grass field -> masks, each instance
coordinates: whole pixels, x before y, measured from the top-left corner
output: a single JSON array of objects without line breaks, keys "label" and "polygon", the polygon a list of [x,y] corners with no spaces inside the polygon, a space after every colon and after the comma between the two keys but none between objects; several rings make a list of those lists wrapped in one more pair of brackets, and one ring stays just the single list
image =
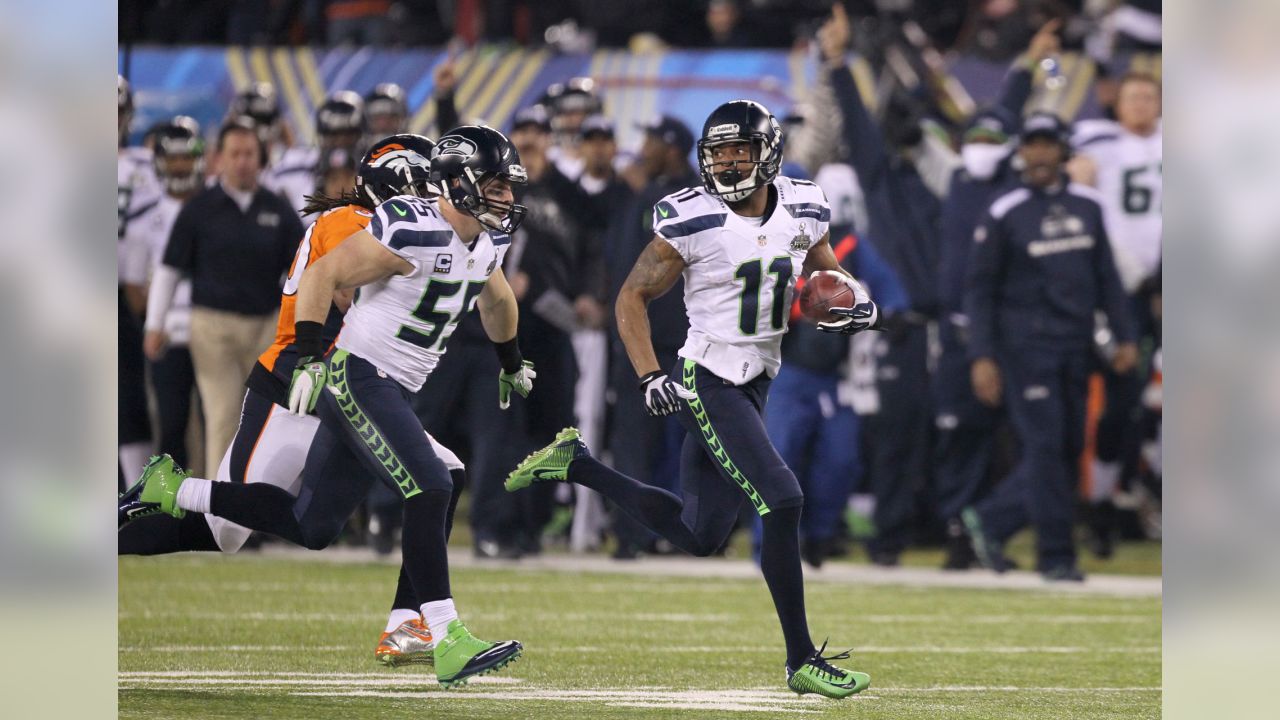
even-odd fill
[{"label": "grass field", "polygon": [[485,639],[519,638],[527,649],[521,661],[460,689],[444,691],[424,668],[387,670],[371,659],[397,573],[393,565],[247,555],[236,557],[121,558],[119,565],[119,713],[122,718],[532,718],[771,718],[785,716],[909,720],[915,718],[1158,718],[1161,698],[1161,602],[1159,597],[1121,597],[1044,591],[811,583],[806,589],[812,630],[818,641],[830,634],[832,650],[855,649],[852,666],[872,674],[872,687],[862,695],[842,702],[792,694],[783,683],[781,636],[763,581],[717,577],[710,560],[705,579],[463,566],[453,571],[453,587],[463,619]]}]

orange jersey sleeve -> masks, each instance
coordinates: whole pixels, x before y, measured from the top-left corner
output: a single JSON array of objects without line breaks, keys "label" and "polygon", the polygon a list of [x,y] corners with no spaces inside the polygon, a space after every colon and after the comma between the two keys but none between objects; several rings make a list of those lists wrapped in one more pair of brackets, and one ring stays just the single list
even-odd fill
[{"label": "orange jersey sleeve", "polygon": [[275,340],[271,346],[259,356],[259,362],[269,370],[275,370],[274,365],[281,352],[295,341],[294,330],[296,296],[301,278],[305,269],[353,234],[366,228],[372,219],[372,213],[358,206],[348,205],[325,212],[308,228],[298,248],[283,289]]}]

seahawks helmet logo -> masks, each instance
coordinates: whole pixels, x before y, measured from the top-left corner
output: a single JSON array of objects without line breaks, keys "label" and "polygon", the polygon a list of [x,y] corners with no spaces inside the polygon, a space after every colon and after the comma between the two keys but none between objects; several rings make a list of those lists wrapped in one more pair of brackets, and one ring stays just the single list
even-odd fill
[{"label": "seahawks helmet logo", "polygon": [[456,155],[464,157],[469,157],[477,152],[477,148],[475,144],[465,138],[457,136],[446,136],[439,141],[435,151],[437,155]]}]

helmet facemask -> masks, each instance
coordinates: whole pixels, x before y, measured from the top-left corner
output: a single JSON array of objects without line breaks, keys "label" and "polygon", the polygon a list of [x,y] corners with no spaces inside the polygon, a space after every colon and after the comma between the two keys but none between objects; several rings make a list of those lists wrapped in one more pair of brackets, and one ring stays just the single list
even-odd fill
[{"label": "helmet facemask", "polygon": [[500,174],[492,173],[479,176],[470,168],[464,168],[463,176],[457,178],[458,184],[447,188],[450,201],[454,206],[466,211],[487,229],[508,234],[514,233],[523,220],[527,212],[527,207],[513,202],[505,202],[486,197],[483,191],[494,179],[501,178],[513,186],[527,184],[527,174],[522,165],[512,165],[507,166],[507,172]]},{"label": "helmet facemask", "polygon": [[[698,141],[698,161],[704,185],[708,191],[731,203],[743,201],[758,188],[768,185],[777,176],[781,163],[782,150],[780,141],[776,144],[769,142],[761,133],[753,133],[746,137],[739,136],[735,125],[733,134],[718,138],[713,135]],[[713,150],[718,147],[745,142],[750,145],[750,160],[715,160]],[[738,168],[744,163],[750,163],[750,169],[744,173]]]}]

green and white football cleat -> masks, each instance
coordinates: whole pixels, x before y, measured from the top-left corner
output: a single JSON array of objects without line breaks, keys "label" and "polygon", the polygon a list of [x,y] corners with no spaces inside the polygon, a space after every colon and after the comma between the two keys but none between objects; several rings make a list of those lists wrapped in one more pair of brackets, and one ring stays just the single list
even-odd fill
[{"label": "green and white football cleat", "polygon": [[822,653],[828,645],[825,641],[797,671],[787,667],[787,686],[798,694],[817,693],[830,698],[841,699],[862,691],[870,685],[870,676],[865,673],[845,670],[830,664],[829,660],[849,659],[850,655],[849,651],[823,658]]},{"label": "green and white football cleat", "polygon": [[449,622],[447,635],[436,644],[434,655],[435,667],[439,683],[447,688],[465,684],[469,678],[498,670],[519,657],[523,649],[520,642],[513,640],[495,642],[487,642],[474,637],[458,619]]},{"label": "green and white football cleat", "polygon": [[178,518],[185,517],[185,510],[176,506],[176,496],[178,488],[191,473],[178,467],[171,456],[165,454],[158,456],[153,456],[144,468],[139,481],[118,497],[118,523],[120,527],[135,519],[164,512]]},{"label": "green and white football cleat", "polygon": [[567,481],[567,474],[569,466],[574,460],[590,456],[589,450],[582,440],[579,432],[576,428],[568,427],[559,432],[553,442],[547,446],[530,454],[509,474],[504,484],[507,491],[511,492],[528,487],[535,482],[552,480],[557,481]]}]

